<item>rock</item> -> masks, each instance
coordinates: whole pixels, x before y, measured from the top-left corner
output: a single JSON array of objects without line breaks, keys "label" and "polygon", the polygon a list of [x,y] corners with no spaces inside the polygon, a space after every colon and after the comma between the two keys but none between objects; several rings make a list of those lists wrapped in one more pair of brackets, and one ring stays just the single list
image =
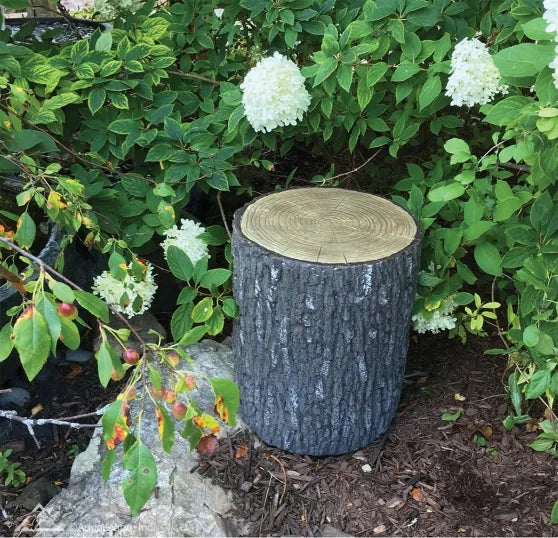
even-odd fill
[{"label": "rock", "polygon": [[387,530],[385,524],[384,526],[383,524],[378,526],[373,529],[374,534],[378,535],[382,535],[385,534],[386,530]]},{"label": "rock", "polygon": [[39,478],[39,479],[28,484],[14,502],[15,505],[26,508],[28,510],[34,510],[39,505],[44,506],[55,496],[59,493],[60,489],[45,478]]},{"label": "rock", "polygon": [[[103,483],[100,467],[106,452],[101,429],[96,430],[87,450],[77,456],[72,469],[69,486],[53,499],[39,516],[37,536],[72,536],[76,537],[126,535],[141,536],[223,536],[227,531],[224,521],[232,506],[230,495],[197,473],[190,473],[191,469],[197,465],[198,453],[189,451],[188,442],[175,432],[175,443],[170,455],[162,450],[152,403],[147,398],[142,423],[142,440],[152,451],[156,460],[158,469],[157,496],[152,496],[137,517],[133,518],[122,494],[121,483],[128,476],[118,457],[107,484]],[[232,355],[230,347],[207,340],[186,349],[196,363],[187,366],[210,376],[232,378]],[[214,402],[212,393],[196,394],[200,407],[208,411],[213,408]]]},{"label": "rock", "polygon": [[79,348],[80,349],[74,350],[68,350],[66,353],[66,360],[71,362],[82,363],[88,362],[89,360],[93,358],[93,352]]},{"label": "rock", "polygon": [[[159,340],[156,334],[148,334],[152,330],[160,334],[165,338],[167,333],[164,328],[157,320],[154,315],[148,312],[132,317],[129,321],[131,325],[145,342],[151,343],[155,343]],[[115,329],[124,328],[128,328],[120,318],[111,313],[110,318],[110,326]],[[141,346],[134,336],[130,335],[129,339],[126,345],[139,351]],[[116,350],[120,350],[121,346],[116,341],[112,335],[107,334],[108,339],[111,344]],[[94,352],[98,351],[101,343],[101,339],[98,334],[94,340],[93,344]]]},{"label": "rock", "polygon": [[368,464],[363,464],[361,468],[364,473],[368,473],[372,472],[372,467]]},{"label": "rock", "polygon": [[30,398],[30,393],[26,390],[22,388],[18,387],[11,387],[8,392],[0,393],[0,407],[6,407],[14,405],[21,406],[27,402]]}]

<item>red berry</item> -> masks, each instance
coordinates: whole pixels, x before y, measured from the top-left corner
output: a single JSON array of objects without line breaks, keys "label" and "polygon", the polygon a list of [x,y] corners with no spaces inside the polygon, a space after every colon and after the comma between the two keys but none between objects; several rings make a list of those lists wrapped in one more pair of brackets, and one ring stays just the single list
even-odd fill
[{"label": "red berry", "polygon": [[176,402],[172,407],[172,413],[175,418],[180,420],[183,419],[187,411],[187,407],[184,403],[180,402]]},{"label": "red berry", "polygon": [[198,444],[197,449],[200,454],[207,456],[212,454],[217,449],[218,443],[217,438],[213,435],[211,435],[202,437]]},{"label": "red berry", "polygon": [[161,387],[158,391],[153,385],[151,388],[152,395],[156,398],[162,398],[165,396],[166,392],[165,388],[163,387]]},{"label": "red berry", "polygon": [[73,320],[77,318],[78,314],[78,310],[74,305],[64,302],[58,305],[58,312],[60,316],[68,319]]},{"label": "red berry", "polygon": [[168,390],[165,395],[165,401],[170,404],[170,403],[174,403],[176,400],[176,395],[175,391],[171,390]]},{"label": "red berry", "polygon": [[179,364],[180,360],[180,356],[175,352],[170,352],[166,354],[169,361],[173,366],[177,366]]},{"label": "red berry", "polygon": [[120,375],[114,368],[111,374],[111,379],[115,381],[119,381],[120,380],[124,377],[125,373],[124,370]]},{"label": "red berry", "polygon": [[140,359],[140,357],[138,353],[135,349],[131,348],[128,348],[123,352],[122,357],[125,362],[132,365],[136,364]]},{"label": "red berry", "polygon": [[196,387],[196,383],[195,379],[191,376],[185,376],[184,379],[185,385],[188,390],[192,390]]}]

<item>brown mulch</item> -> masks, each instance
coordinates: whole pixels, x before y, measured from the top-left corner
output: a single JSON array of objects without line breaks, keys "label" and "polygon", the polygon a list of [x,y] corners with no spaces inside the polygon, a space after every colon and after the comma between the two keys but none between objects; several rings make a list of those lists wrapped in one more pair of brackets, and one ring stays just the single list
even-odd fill
[{"label": "brown mulch", "polygon": [[[249,432],[240,432],[221,443],[216,453],[204,459],[197,471],[232,492],[237,513],[228,522],[230,534],[258,536],[300,535],[305,536],[338,535],[342,532],[356,536],[558,536],[558,526],[551,526],[549,517],[553,502],[558,498],[557,460],[548,454],[535,453],[526,445],[537,436],[532,430],[536,423],[507,432],[501,423],[510,410],[503,383],[504,358],[482,355],[491,342],[472,340],[463,346],[443,336],[423,337],[410,347],[407,371],[407,382],[396,419],[386,435],[372,445],[345,456],[318,458],[290,454],[257,442]],[[441,421],[441,414],[462,408],[462,414],[456,422]]]}]

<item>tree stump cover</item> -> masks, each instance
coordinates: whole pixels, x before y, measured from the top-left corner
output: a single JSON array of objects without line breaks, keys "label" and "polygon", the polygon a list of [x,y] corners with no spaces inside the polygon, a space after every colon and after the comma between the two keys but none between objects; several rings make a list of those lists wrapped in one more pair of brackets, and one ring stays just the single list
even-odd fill
[{"label": "tree stump cover", "polygon": [[386,430],[395,414],[401,392],[409,335],[410,316],[415,295],[420,253],[420,231],[413,217],[391,201],[369,194],[333,188],[304,188],[282,191],[260,197],[235,213],[233,227],[234,291],[240,312],[233,331],[235,378],[241,390],[240,416],[265,442],[291,452],[318,455],[340,454],[366,446]]}]

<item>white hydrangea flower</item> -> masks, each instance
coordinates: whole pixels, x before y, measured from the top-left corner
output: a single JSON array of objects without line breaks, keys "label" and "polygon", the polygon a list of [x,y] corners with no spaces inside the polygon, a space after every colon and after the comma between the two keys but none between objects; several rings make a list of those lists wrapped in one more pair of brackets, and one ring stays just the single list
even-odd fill
[{"label": "white hydrangea flower", "polygon": [[168,247],[172,245],[179,248],[185,252],[188,256],[194,266],[200,259],[205,257],[209,258],[208,247],[207,243],[198,237],[206,230],[197,223],[191,220],[185,219],[181,219],[181,227],[179,228],[175,225],[171,228],[165,231],[166,239],[161,243],[166,255]]},{"label": "white hydrangea flower", "polygon": [[417,332],[422,334],[429,331],[436,334],[443,330],[449,330],[454,328],[457,320],[451,315],[457,307],[453,299],[453,295],[443,300],[439,308],[432,312],[432,316],[428,319],[425,317],[423,312],[421,312],[412,316],[413,327]]},{"label": "white hydrangea flower", "polygon": [[[148,262],[146,266],[147,268],[143,280],[139,281],[134,278],[129,271],[123,281],[118,280],[111,275],[110,271],[105,271],[95,278],[93,283],[92,290],[95,294],[99,295],[104,301],[113,305],[114,309],[130,318],[143,313],[151,306],[157,287],[154,281],[153,268]],[[132,306],[138,295],[142,300],[142,305],[139,311],[134,311]],[[124,294],[129,298],[124,308],[119,304]],[[132,264],[129,264],[128,269],[132,269]]]},{"label": "white hydrangea flower", "polygon": [[280,126],[293,125],[300,121],[310,105],[310,96],[304,85],[305,80],[297,66],[290,60],[276,51],[273,56],[262,59],[247,74],[240,87],[243,91],[243,103],[246,117],[256,132],[269,132]]},{"label": "white hydrangea flower", "polygon": [[100,18],[107,20],[112,20],[116,18],[120,15],[123,15],[127,13],[134,13],[142,4],[136,0],[94,0],[94,8],[99,14]]},{"label": "white hydrangea flower", "polygon": [[[546,31],[555,33],[555,41],[558,42],[558,0],[544,0],[543,4],[545,9],[543,16],[544,19],[548,24]],[[554,71],[553,75],[555,87],[558,89],[558,45],[555,50],[555,57],[549,65],[550,68]]]},{"label": "white hydrangea flower", "polygon": [[92,10],[94,6],[94,0],[61,0],[61,4],[67,11],[71,13],[75,13],[80,12],[84,10]]},{"label": "white hydrangea flower", "polygon": [[472,107],[477,104],[485,104],[490,102],[497,93],[507,94],[508,87],[504,85],[499,86],[500,74],[485,45],[475,38],[470,39],[466,38],[455,46],[451,59],[451,73],[447,83],[445,95],[452,97],[451,105]]},{"label": "white hydrangea flower", "polygon": [[547,29],[546,27],[547,32],[556,32],[557,36],[554,38],[558,41],[558,2],[555,0],[544,0],[543,5],[545,10],[543,14],[543,17],[548,24]]}]

